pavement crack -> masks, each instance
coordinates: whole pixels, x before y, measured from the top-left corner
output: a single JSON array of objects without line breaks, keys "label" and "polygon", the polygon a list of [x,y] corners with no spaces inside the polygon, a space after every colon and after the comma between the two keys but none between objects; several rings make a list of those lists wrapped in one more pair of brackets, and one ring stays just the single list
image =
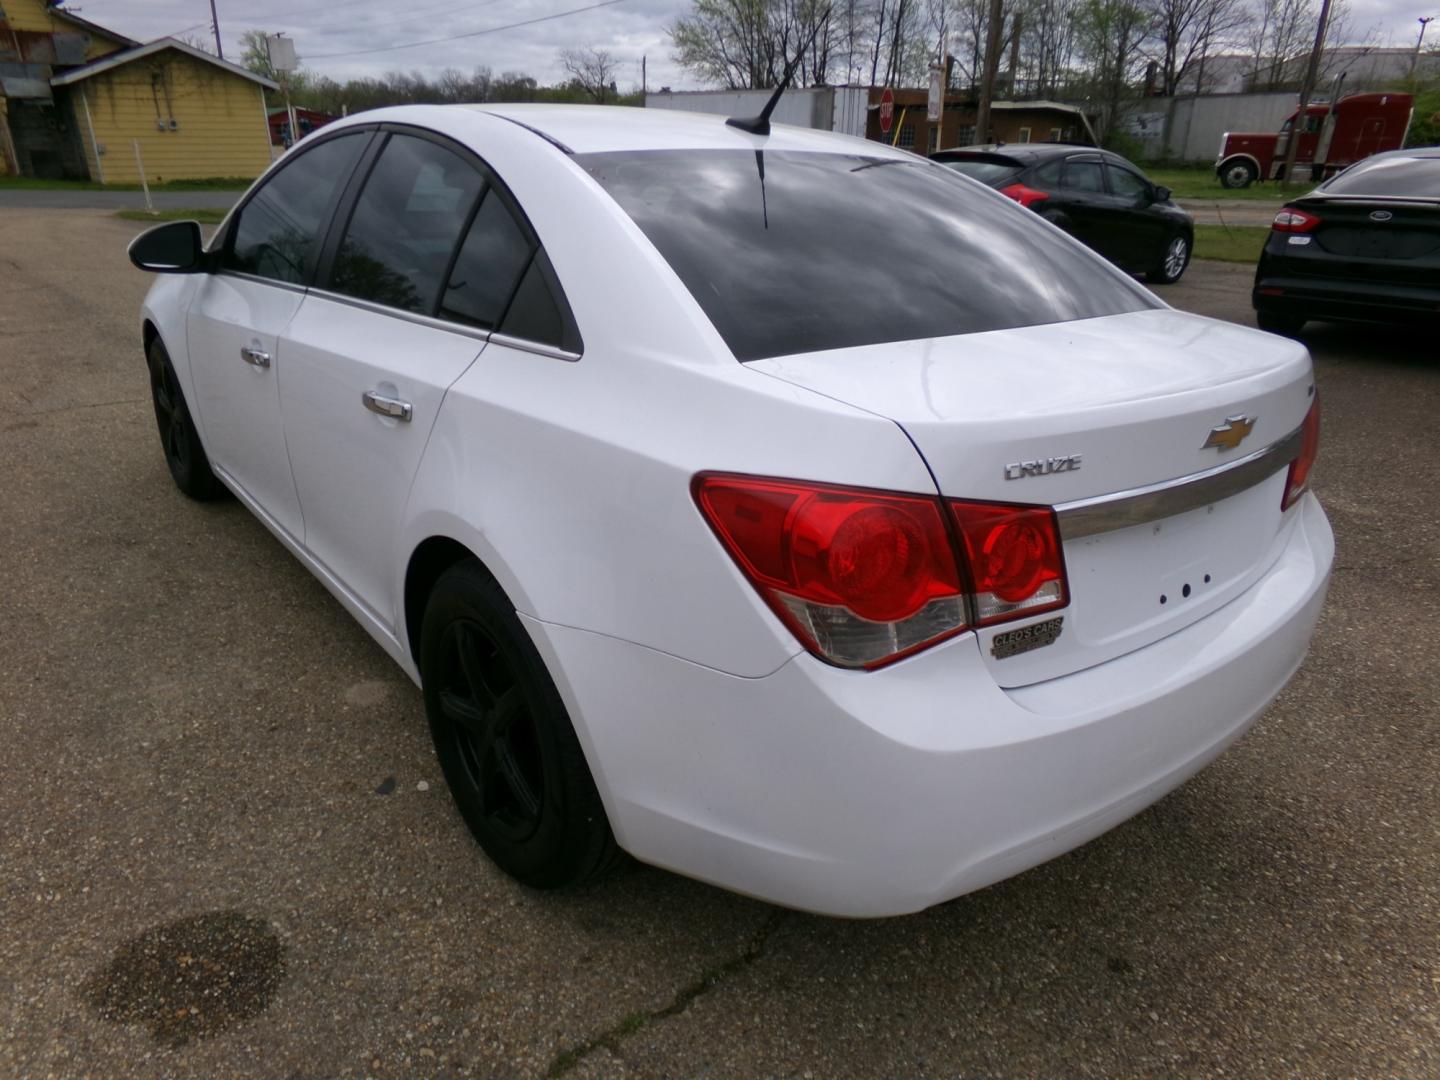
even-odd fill
[{"label": "pavement crack", "polygon": [[696,979],[679,989],[667,1005],[655,1010],[642,1010],[627,1015],[608,1029],[559,1053],[553,1060],[546,1072],[547,1078],[558,1078],[573,1070],[589,1055],[602,1048],[618,1054],[620,1044],[644,1028],[683,1013],[698,999],[723,984],[738,973],[749,968],[765,956],[771,936],[789,913],[778,909],[768,917],[743,951],[734,957],[702,971]]}]

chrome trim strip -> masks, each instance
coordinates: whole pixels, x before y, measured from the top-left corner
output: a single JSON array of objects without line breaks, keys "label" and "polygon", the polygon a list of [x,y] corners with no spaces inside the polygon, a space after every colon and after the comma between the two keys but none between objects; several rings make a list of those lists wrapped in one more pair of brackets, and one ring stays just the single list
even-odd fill
[{"label": "chrome trim strip", "polygon": [[493,330],[490,335],[490,342],[551,358],[572,362],[578,362],[581,358],[581,354],[571,352],[560,348],[510,336]]},{"label": "chrome trim strip", "polygon": [[1298,428],[1290,435],[1245,457],[1193,474],[1147,486],[1056,505],[1055,509],[1063,539],[1070,540],[1156,521],[1221,501],[1259,484],[1289,464],[1299,455],[1303,432]]},{"label": "chrome trim strip", "polygon": [[490,340],[491,332],[480,328],[437,318],[318,288],[312,287],[308,292],[315,297],[402,320],[429,328],[451,332],[482,341]]},{"label": "chrome trim strip", "polygon": [[224,276],[304,294],[308,291],[305,286],[297,283],[293,283],[252,274],[228,268],[220,267],[215,272],[215,277]]}]

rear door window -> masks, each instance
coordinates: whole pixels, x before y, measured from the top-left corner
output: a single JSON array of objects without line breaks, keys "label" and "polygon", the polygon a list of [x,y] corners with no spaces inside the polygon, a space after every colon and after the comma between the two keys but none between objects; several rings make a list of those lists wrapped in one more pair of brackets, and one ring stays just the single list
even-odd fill
[{"label": "rear door window", "polygon": [[638,151],[577,155],[575,159],[628,213],[673,269],[739,360],[968,333],[1094,317],[1155,307],[1158,301],[1101,260],[1068,241],[1036,215],[930,161],[854,154],[719,149]]},{"label": "rear door window", "polygon": [[317,251],[319,236],[326,225],[339,190],[348,179],[371,133],[364,131],[328,139],[297,154],[259,187],[239,211],[221,260],[222,268],[293,284],[304,284]]},{"label": "rear door window", "polygon": [[1103,193],[1106,191],[1101,162],[1090,160],[1070,160],[1065,163],[1061,185],[1062,189],[1073,191]]},{"label": "rear door window", "polygon": [[472,210],[485,185],[481,172],[458,154],[430,140],[397,133],[390,137],[365,183],[336,252],[329,288],[335,292],[409,311],[434,314],[446,272]]}]

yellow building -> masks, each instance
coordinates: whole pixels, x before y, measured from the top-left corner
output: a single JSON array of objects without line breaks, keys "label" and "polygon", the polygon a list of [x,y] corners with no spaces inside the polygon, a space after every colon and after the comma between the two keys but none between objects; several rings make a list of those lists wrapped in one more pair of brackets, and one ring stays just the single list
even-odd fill
[{"label": "yellow building", "polygon": [[112,54],[54,77],[50,82],[57,95],[65,94],[75,118],[89,177],[102,183],[138,183],[141,161],[148,183],[182,179],[226,177],[254,178],[272,162],[265,91],[279,88],[272,82],[175,39],[163,39]]},{"label": "yellow building", "polygon": [[0,0],[0,170],[32,176],[86,178],[105,183],[136,183],[142,160],[147,181],[225,177],[252,178],[269,165],[271,156],[265,89],[278,89],[274,83],[180,41],[166,38],[143,45],[78,17],[50,0]]}]

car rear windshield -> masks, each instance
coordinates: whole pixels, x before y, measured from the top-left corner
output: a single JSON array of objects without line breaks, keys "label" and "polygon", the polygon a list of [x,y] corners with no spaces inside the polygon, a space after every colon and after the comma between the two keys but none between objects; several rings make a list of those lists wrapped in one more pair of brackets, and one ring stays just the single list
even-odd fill
[{"label": "car rear windshield", "polygon": [[1370,159],[1342,173],[1323,185],[1321,190],[1328,194],[1388,196],[1394,197],[1405,196],[1428,198],[1440,198],[1440,157],[1413,157],[1404,156]]},{"label": "car rear windshield", "polygon": [[1028,211],[930,161],[809,152],[726,150],[640,151],[579,155],[575,158],[623,208],[664,256],[740,361],[887,342],[939,337],[1103,316],[1158,306],[1158,301]]},{"label": "car rear windshield", "polygon": [[951,169],[988,185],[995,186],[1019,172],[1020,166],[1013,164],[986,160],[970,159],[938,159],[940,163]]}]

